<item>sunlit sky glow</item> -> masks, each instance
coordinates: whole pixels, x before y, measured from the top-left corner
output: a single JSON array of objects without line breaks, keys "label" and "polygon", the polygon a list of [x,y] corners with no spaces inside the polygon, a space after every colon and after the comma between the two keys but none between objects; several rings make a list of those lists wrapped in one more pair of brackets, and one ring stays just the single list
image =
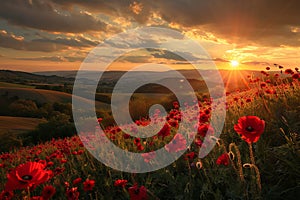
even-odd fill
[{"label": "sunlit sky glow", "polygon": [[[151,1],[143,0],[135,1],[123,0],[91,0],[87,1],[77,0],[3,0],[0,7],[0,69],[31,71],[77,70],[89,51],[110,36],[132,28],[147,26],[156,26],[170,28],[180,31],[187,36],[196,40],[204,47],[213,59],[218,67],[222,69],[255,69],[259,70],[275,63],[285,66],[295,67],[300,65],[300,0],[254,0],[250,1],[214,0],[161,0]],[[142,63],[151,61],[171,63],[176,68],[187,68],[185,64],[174,64],[176,60],[172,60],[167,53],[162,53],[158,56],[152,55],[140,55],[121,60],[114,64],[116,70],[128,70],[132,64]],[[148,42],[156,43],[155,39]],[[232,63],[237,60],[238,65]]]}]

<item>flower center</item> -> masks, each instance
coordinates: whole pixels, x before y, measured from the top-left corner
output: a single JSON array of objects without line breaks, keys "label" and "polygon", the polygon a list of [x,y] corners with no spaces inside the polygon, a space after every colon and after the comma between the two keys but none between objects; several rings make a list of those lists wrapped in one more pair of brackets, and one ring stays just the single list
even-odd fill
[{"label": "flower center", "polygon": [[246,130],[250,132],[254,131],[254,128],[250,126],[249,126],[245,128],[247,129]]},{"label": "flower center", "polygon": [[30,175],[26,175],[22,176],[22,179],[28,181],[28,180],[32,180],[33,177]]},{"label": "flower center", "polygon": [[136,189],[135,192],[136,195],[140,194],[139,193],[139,189]]}]

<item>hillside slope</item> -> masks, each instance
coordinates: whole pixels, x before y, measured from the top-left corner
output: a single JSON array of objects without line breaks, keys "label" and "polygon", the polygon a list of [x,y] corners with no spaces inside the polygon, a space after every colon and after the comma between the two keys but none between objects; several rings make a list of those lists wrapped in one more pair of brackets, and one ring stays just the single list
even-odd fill
[{"label": "hillside slope", "polygon": [[[20,98],[21,99],[27,99],[36,101],[36,102],[41,104],[46,103],[53,103],[57,102],[66,103],[71,103],[72,101],[72,94],[70,94],[62,92],[47,90],[38,89],[26,88],[20,88],[4,87],[0,87],[0,96],[4,97],[4,96],[9,98],[16,97]],[[95,104],[97,108],[106,108],[110,105],[100,102],[96,102]],[[91,103],[91,101],[86,99],[81,98],[83,102]]]}]

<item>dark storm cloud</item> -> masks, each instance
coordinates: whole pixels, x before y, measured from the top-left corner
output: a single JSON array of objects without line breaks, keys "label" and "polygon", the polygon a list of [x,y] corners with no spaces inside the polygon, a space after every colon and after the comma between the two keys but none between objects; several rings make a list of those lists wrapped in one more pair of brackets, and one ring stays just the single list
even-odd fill
[{"label": "dark storm cloud", "polygon": [[20,26],[34,28],[42,30],[58,32],[72,32],[76,33],[90,31],[105,31],[108,25],[101,21],[97,20],[92,16],[86,13],[73,10],[69,11],[63,10],[49,1],[43,0],[2,0],[0,8],[0,17],[8,21],[9,23]]}]

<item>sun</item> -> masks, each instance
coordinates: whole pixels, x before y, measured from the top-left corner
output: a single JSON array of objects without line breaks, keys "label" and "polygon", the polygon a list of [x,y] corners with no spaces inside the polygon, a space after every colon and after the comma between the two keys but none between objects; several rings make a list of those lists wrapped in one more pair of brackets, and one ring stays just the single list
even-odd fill
[{"label": "sun", "polygon": [[237,68],[239,66],[239,62],[235,60],[233,60],[231,61],[230,62],[232,68]]}]

